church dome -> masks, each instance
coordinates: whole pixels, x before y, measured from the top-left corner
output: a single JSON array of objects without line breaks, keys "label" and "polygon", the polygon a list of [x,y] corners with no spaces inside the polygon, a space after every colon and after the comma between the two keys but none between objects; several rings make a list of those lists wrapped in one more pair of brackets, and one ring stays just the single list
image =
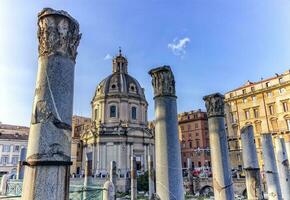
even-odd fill
[{"label": "church dome", "polygon": [[113,58],[113,70],[112,74],[107,77],[99,83],[97,87],[95,93],[94,98],[93,100],[97,98],[101,98],[109,96],[124,96],[136,98],[147,101],[145,99],[144,89],[142,88],[137,80],[128,74],[127,66],[128,64],[127,59],[122,55],[121,51],[119,51],[119,55]]}]

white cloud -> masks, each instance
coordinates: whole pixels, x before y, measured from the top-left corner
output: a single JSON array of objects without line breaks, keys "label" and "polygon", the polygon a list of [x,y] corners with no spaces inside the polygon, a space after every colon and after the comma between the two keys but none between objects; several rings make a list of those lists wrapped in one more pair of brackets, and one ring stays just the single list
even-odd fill
[{"label": "white cloud", "polygon": [[183,56],[186,52],[186,50],[185,50],[187,46],[190,41],[190,38],[186,37],[183,38],[179,40],[175,39],[174,38],[173,42],[168,44],[168,48],[171,49],[174,54],[177,55]]},{"label": "white cloud", "polygon": [[107,60],[112,59],[112,56],[109,54],[107,54],[104,58],[104,60]]}]

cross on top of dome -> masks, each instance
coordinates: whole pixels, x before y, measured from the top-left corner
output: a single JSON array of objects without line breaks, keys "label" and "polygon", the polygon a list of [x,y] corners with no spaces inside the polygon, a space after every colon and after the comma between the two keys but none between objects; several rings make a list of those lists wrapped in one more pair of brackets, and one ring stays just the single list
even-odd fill
[{"label": "cross on top of dome", "polygon": [[126,73],[127,75],[128,71],[127,68],[128,62],[126,58],[122,55],[122,51],[120,46],[119,49],[119,55],[117,55],[117,56],[113,58],[113,73]]}]

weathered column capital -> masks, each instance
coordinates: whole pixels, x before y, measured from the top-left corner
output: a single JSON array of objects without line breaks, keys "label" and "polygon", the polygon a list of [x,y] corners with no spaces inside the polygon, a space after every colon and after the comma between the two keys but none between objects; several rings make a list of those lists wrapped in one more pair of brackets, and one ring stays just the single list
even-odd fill
[{"label": "weathered column capital", "polygon": [[208,95],[203,97],[204,102],[205,100],[205,104],[207,111],[207,116],[209,117],[213,117],[224,116],[224,96],[222,94],[218,93],[213,93],[215,94]]},{"label": "weathered column capital", "polygon": [[40,58],[42,56],[48,56],[54,54],[59,54],[63,56],[67,56],[75,61],[77,53],[77,49],[81,36],[79,33],[79,25],[77,21],[66,12],[61,10],[57,11],[50,8],[44,8],[38,15],[38,35],[39,45],[38,49]]},{"label": "weathered column capital", "polygon": [[175,83],[174,76],[171,70],[170,66],[164,66],[156,68],[155,68],[149,71],[150,76],[151,74],[152,80],[152,85],[154,89],[154,95],[155,97],[162,96],[172,96],[176,97],[175,94]]}]

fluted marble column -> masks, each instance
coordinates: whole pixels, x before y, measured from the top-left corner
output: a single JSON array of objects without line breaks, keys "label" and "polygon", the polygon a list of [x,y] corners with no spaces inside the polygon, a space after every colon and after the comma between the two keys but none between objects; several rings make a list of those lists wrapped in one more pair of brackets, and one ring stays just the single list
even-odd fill
[{"label": "fluted marble column", "polygon": [[277,137],[273,140],[275,141],[275,145],[276,159],[278,172],[279,176],[279,180],[281,188],[282,196],[283,199],[288,199],[290,200],[290,185],[289,166],[289,162],[287,156],[284,138]]},{"label": "fluted marble column", "polygon": [[69,199],[69,171],[71,163],[70,154],[71,156],[71,130],[73,103],[74,69],[78,46],[80,38],[78,22],[65,11],[56,11],[49,8],[45,8],[38,14],[38,33],[39,47],[38,70],[30,130],[24,179],[22,199],[29,200],[36,199],[57,200]]},{"label": "fluted marble column", "polygon": [[224,109],[224,96],[218,93],[216,93],[204,97],[205,104],[207,111],[209,131],[210,142],[213,179],[214,195],[216,200],[230,200],[234,199],[233,183],[231,173],[231,169],[229,161],[229,154],[228,150],[227,137],[225,128]]},{"label": "fluted marble column", "polygon": [[267,189],[268,197],[269,200],[282,200],[281,188],[280,186],[277,167],[275,160],[276,162],[276,156],[275,158],[274,150],[271,133],[266,133],[268,134],[262,134],[261,140],[262,144],[263,156],[264,166],[264,170],[266,174]]},{"label": "fluted marble column", "polygon": [[181,159],[181,154],[178,136],[177,109],[175,90],[175,83],[174,76],[169,66],[165,66],[153,69],[149,73],[152,77],[152,83],[154,91],[155,111],[155,144],[156,166],[156,192],[160,199],[165,200],[171,200],[175,199],[182,200],[184,199],[184,193],[182,172]]},{"label": "fluted marble column", "polygon": [[263,196],[259,165],[257,155],[255,141],[254,137],[253,126],[249,125],[242,128],[241,131],[242,152],[243,158],[243,168],[245,172],[246,178],[247,195],[247,199],[252,200],[260,200],[264,198]]}]

